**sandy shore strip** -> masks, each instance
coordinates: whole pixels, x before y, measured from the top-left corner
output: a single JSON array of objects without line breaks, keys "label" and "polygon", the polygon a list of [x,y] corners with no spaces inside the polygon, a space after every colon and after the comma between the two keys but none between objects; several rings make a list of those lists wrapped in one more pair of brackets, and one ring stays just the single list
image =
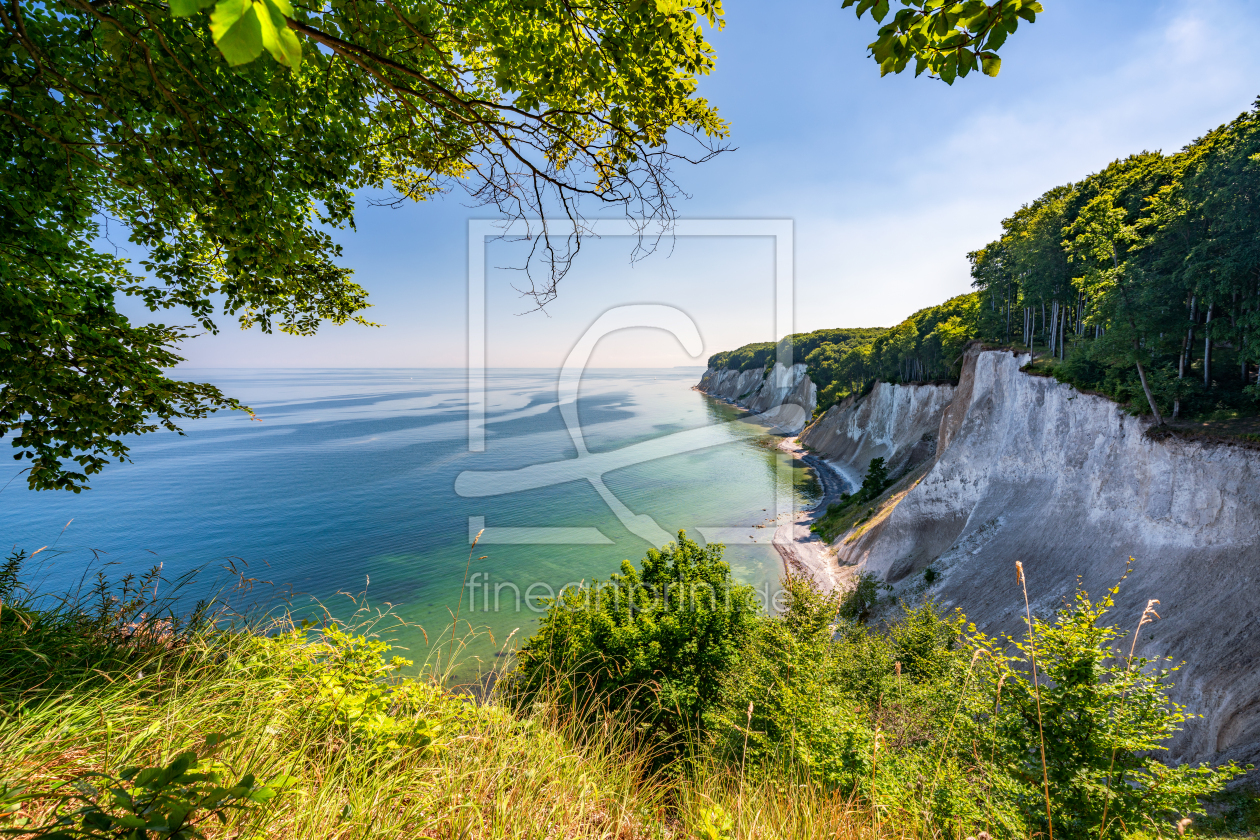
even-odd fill
[{"label": "sandy shore strip", "polygon": [[851,477],[846,475],[836,466],[808,453],[795,438],[785,438],[779,444],[780,449],[812,467],[823,491],[821,500],[812,508],[800,510],[790,519],[778,523],[773,539],[773,544],[783,560],[786,572],[810,575],[821,588],[827,591],[837,587],[840,575],[833,548],[810,530],[810,526],[825,513],[828,505],[839,500],[841,493],[854,491],[856,487]]}]

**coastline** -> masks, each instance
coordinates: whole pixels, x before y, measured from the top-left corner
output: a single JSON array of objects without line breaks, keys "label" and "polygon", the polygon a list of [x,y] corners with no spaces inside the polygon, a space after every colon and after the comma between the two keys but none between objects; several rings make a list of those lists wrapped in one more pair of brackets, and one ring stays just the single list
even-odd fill
[{"label": "coastline", "polygon": [[[820,500],[813,507],[797,510],[789,520],[776,522],[775,532],[771,541],[781,559],[784,573],[809,575],[824,591],[833,590],[842,580],[832,547],[810,530],[810,526],[825,513],[828,505],[839,500],[841,493],[854,491],[860,483],[833,464],[808,452],[799,442],[798,436],[783,437],[778,444],[778,449],[812,468],[823,490]],[[711,394],[696,385],[691,388],[710,398],[728,405],[748,415],[752,413],[748,408],[731,399]],[[774,427],[766,426],[767,432],[773,434]]]},{"label": "coastline", "polygon": [[810,508],[800,510],[789,520],[778,523],[773,539],[773,544],[783,561],[785,572],[809,575],[825,592],[833,589],[840,583],[840,576],[832,547],[810,530],[810,526],[825,513],[828,505],[839,500],[841,493],[852,492],[852,480],[833,465],[807,452],[795,437],[780,440],[779,449],[811,467],[823,489],[819,502]]}]

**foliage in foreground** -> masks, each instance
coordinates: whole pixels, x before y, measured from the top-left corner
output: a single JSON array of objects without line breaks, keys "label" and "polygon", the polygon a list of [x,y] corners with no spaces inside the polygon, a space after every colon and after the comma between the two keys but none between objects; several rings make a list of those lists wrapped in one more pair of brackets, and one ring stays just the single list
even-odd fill
[{"label": "foliage in foreground", "polygon": [[[639,693],[611,667],[580,692],[535,690],[524,705],[452,690],[428,667],[412,677],[377,635],[391,617],[360,613],[353,626],[276,624],[251,630],[199,622],[176,627],[158,604],[133,598],[90,613],[83,601],[39,599],[21,589],[12,563],[0,586],[0,829],[37,837],[178,837],[223,836],[750,838],[961,838],[985,829],[997,837],[1027,837],[1047,830],[1043,780],[1048,779],[1054,834],[1065,838],[1174,833],[1171,820],[1198,810],[1196,798],[1217,791],[1238,768],[1167,767],[1156,758],[1160,744],[1181,725],[1185,713],[1167,700],[1167,666],[1123,656],[1111,648],[1119,634],[1104,623],[1115,591],[1094,602],[1083,593],[1053,620],[1035,619],[1030,638],[990,640],[954,616],[923,606],[878,629],[836,618],[843,595],[823,594],[801,579],[786,580],[786,610],[750,618],[737,648],[687,671],[682,653],[713,628],[714,611],[667,634],[653,628],[680,616],[640,600],[620,626],[636,643],[609,651],[618,633],[588,635],[586,645],[613,663],[630,653],[657,664]],[[650,556],[652,569],[619,578],[623,588],[678,572],[710,583],[730,578],[717,553],[684,542]],[[662,773],[660,740],[643,735],[671,712],[638,701],[677,702],[692,695],[700,722],[682,733],[692,738]],[[603,602],[559,600],[547,636],[556,644],[598,622]],[[665,667],[683,674],[671,691],[660,691]],[[74,656],[60,654],[76,635],[81,640]],[[716,688],[689,695],[682,688],[703,683]]]},{"label": "foliage in foreground", "polygon": [[1198,811],[1198,798],[1219,792],[1238,767],[1167,766],[1156,755],[1187,718],[1183,709],[1168,699],[1168,664],[1125,657],[1112,648],[1121,632],[1102,623],[1113,604],[1114,588],[1095,603],[1083,591],[1051,621],[1035,618],[1030,639],[991,639],[978,632],[960,613],[940,616],[930,603],[910,610],[881,630],[836,619],[844,596],[819,594],[805,579],[788,580],[789,604],[783,616],[765,621],[739,667],[729,675],[710,735],[719,752],[771,776],[801,774],[830,788],[857,791],[878,808],[935,826],[966,825],[1012,837],[1047,831],[1047,807],[1056,837],[1075,838],[1120,836],[1149,821]]},{"label": "foliage in foreground", "polygon": [[[1119,652],[1122,632],[1107,624],[1118,586],[1096,600],[1083,592],[1051,619],[1033,618],[1025,637],[993,639],[982,634],[959,613],[941,616],[929,602],[878,629],[843,618],[845,593],[820,594],[808,579],[788,578],[786,611],[774,617],[760,617],[738,655],[708,662],[722,687],[715,697],[698,697],[699,741],[690,752],[768,783],[786,780],[853,795],[883,814],[924,831],[986,830],[1010,837],[1054,831],[1061,838],[1117,837],[1169,815],[1197,812],[1199,798],[1218,793],[1240,768],[1165,764],[1157,755],[1187,719],[1184,709],[1169,699],[1171,664]],[[602,677],[584,683],[595,692],[626,691],[628,669],[641,666],[643,648],[635,648],[633,665],[616,632],[590,633],[608,614],[606,602],[574,598],[555,602],[542,632],[528,643],[544,650],[579,645],[583,660],[599,661]],[[687,638],[655,636],[645,645],[660,665],[686,656]],[[648,626],[673,618],[686,607],[649,602],[654,593],[640,592],[641,620]],[[640,686],[669,678],[668,670],[642,677]]]},{"label": "foliage in foreground", "polygon": [[761,608],[752,588],[733,583],[720,545],[700,546],[680,532],[677,543],[648,551],[639,571],[627,560],[608,582],[595,581],[591,587],[564,591],[543,619],[539,630],[517,653],[518,664],[510,683],[518,702],[530,702],[542,694],[555,694],[570,704],[583,694],[593,693],[612,699],[637,713],[644,734],[655,748],[676,755],[684,746],[686,737],[700,727],[703,714],[716,702],[722,677],[733,668],[757,624]]},{"label": "foliage in foreground", "polygon": [[[621,730],[580,723],[570,711],[548,702],[520,715],[442,686],[437,675],[424,669],[410,678],[376,634],[391,624],[391,616],[362,613],[348,626],[305,627],[282,621],[258,628],[218,628],[205,623],[172,631],[156,605],[140,620],[129,610],[85,617],[86,603],[42,599],[12,588],[0,593],[0,828],[20,835],[129,838],[156,837],[537,837],[556,830],[568,836],[660,837],[661,796]],[[83,639],[77,656],[62,658],[61,649],[75,632]]]}]

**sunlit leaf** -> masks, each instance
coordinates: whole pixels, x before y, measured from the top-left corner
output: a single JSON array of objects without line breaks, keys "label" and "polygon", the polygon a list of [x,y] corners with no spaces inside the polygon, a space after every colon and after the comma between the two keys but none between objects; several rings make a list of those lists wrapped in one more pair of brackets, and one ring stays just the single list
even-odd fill
[{"label": "sunlit leaf", "polygon": [[263,5],[252,0],[219,0],[211,16],[211,32],[215,43],[229,64],[238,65],[249,63],[261,54],[263,47],[263,29],[256,10]]}]

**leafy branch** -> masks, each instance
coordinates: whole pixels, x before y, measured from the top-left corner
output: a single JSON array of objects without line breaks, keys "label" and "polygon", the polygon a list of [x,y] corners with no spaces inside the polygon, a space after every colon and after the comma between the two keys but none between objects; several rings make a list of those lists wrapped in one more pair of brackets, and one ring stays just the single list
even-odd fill
[{"label": "leafy branch", "polygon": [[[1000,0],[991,4],[976,0],[953,2],[946,0],[900,0],[904,8],[896,12],[891,20],[879,29],[877,40],[869,44],[870,55],[879,63],[881,76],[905,71],[913,58],[916,78],[924,72],[949,84],[977,69],[992,78],[998,75],[1002,63],[997,51],[1018,28],[1020,19],[1032,23],[1044,7],[1035,0]],[[869,10],[876,23],[883,23],[891,10],[890,0],[843,0],[842,8],[855,7],[859,19]]]}]

